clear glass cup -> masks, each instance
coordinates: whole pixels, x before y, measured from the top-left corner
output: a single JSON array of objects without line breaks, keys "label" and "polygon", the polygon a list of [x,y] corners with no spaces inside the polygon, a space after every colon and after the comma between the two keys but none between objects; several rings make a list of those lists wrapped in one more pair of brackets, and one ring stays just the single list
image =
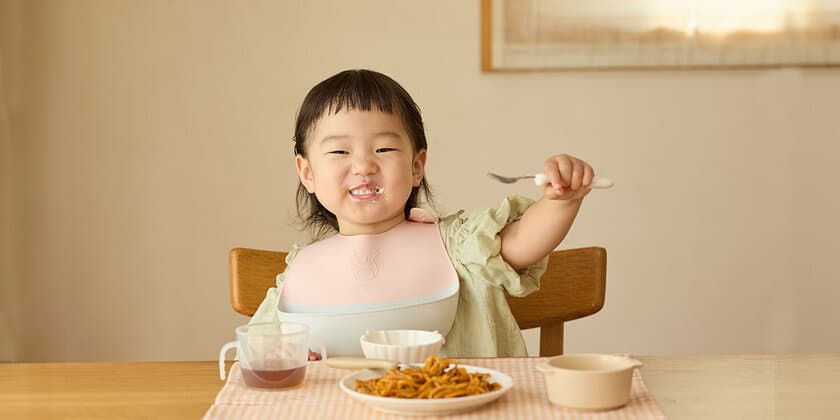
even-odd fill
[{"label": "clear glass cup", "polygon": [[245,384],[252,388],[277,389],[293,387],[301,384],[304,380],[310,346],[313,342],[319,346],[322,359],[326,359],[326,350],[318,340],[310,340],[308,326],[300,323],[284,322],[268,322],[240,326],[236,328],[236,340],[223,344],[219,356],[220,379],[225,380],[224,362],[226,353],[233,348],[237,349],[241,371]]}]

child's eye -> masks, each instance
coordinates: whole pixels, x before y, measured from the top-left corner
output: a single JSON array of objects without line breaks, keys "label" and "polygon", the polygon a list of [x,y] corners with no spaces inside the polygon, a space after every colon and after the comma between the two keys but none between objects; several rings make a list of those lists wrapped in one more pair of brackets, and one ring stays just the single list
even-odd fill
[{"label": "child's eye", "polygon": [[328,154],[333,154],[344,155],[348,154],[348,152],[343,150],[336,150],[328,152]]},{"label": "child's eye", "polygon": [[376,153],[383,153],[391,151],[394,151],[398,149],[390,148],[378,148],[377,150],[376,148]]}]

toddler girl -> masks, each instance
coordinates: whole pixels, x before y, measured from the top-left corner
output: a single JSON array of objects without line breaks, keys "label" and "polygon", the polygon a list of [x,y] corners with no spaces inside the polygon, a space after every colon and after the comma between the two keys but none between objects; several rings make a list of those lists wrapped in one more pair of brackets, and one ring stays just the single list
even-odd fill
[{"label": "toddler girl", "polygon": [[550,253],[568,233],[595,174],[585,161],[563,154],[546,158],[543,169],[550,182],[544,186],[539,201],[518,197],[505,198],[498,208],[456,213],[439,219],[417,207],[421,198],[431,199],[425,176],[427,144],[419,108],[407,92],[390,77],[370,70],[348,70],[332,76],[315,86],[304,99],[296,121],[294,143],[295,161],[300,181],[297,194],[298,214],[317,240],[307,246],[295,245],[287,257],[288,269],[278,276],[278,287],[270,289],[251,322],[275,321],[285,312],[327,312],[352,313],[360,307],[392,308],[416,303],[419,296],[441,296],[451,282],[458,286],[457,306],[440,355],[446,357],[485,357],[528,356],[520,330],[506,303],[504,292],[521,297],[537,290]]}]

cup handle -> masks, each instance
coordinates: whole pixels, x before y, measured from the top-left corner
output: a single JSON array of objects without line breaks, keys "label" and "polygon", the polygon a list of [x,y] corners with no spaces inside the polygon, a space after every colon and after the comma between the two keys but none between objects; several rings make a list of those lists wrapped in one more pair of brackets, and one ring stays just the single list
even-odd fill
[{"label": "cup handle", "polygon": [[310,339],[310,344],[314,343],[315,344],[319,346],[321,357],[321,361],[323,361],[327,359],[328,358],[325,346],[318,340],[316,339]]},{"label": "cup handle", "polygon": [[230,341],[232,342],[225,343],[222,347],[219,354],[219,371],[221,380],[226,380],[225,369],[225,357],[227,352],[232,349],[236,348],[237,344],[237,341]]}]

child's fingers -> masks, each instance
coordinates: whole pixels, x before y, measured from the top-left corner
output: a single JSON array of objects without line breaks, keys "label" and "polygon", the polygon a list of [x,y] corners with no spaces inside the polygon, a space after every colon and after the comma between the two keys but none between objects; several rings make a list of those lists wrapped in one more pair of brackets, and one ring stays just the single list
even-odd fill
[{"label": "child's fingers", "polygon": [[556,183],[552,182],[555,188],[562,187],[569,187],[572,175],[574,169],[573,162],[568,156],[564,155],[559,155],[553,159],[554,163],[553,164],[556,168],[559,173],[559,178]]},{"label": "child's fingers", "polygon": [[573,170],[570,181],[570,187],[573,191],[577,191],[582,185],[583,177],[585,169],[585,164],[581,161],[577,159],[574,159],[573,164]]},{"label": "child's fingers", "polygon": [[559,161],[558,164],[562,180],[562,187],[569,187],[571,184],[572,177],[574,170],[574,162],[570,159],[566,158]]},{"label": "child's fingers", "polygon": [[548,158],[545,162],[545,173],[550,183],[545,185],[546,191],[546,197],[553,199],[563,199],[567,197],[580,196],[586,195],[591,187],[591,184],[594,178],[594,171],[588,163],[582,160],[566,154],[561,154]]},{"label": "child's fingers", "polygon": [[594,171],[591,166],[587,164],[586,166],[585,164],[585,169],[582,181],[584,187],[589,188],[591,185],[592,181],[594,178]]},{"label": "child's fingers", "polygon": [[550,188],[555,190],[562,185],[562,178],[556,162],[554,158],[551,158],[545,161],[544,170],[549,182],[545,186],[546,188]]},{"label": "child's fingers", "polygon": [[558,188],[554,188],[549,184],[545,186],[546,190],[544,192],[544,196],[549,199],[553,200],[562,199],[567,195],[569,189],[562,187]]}]

